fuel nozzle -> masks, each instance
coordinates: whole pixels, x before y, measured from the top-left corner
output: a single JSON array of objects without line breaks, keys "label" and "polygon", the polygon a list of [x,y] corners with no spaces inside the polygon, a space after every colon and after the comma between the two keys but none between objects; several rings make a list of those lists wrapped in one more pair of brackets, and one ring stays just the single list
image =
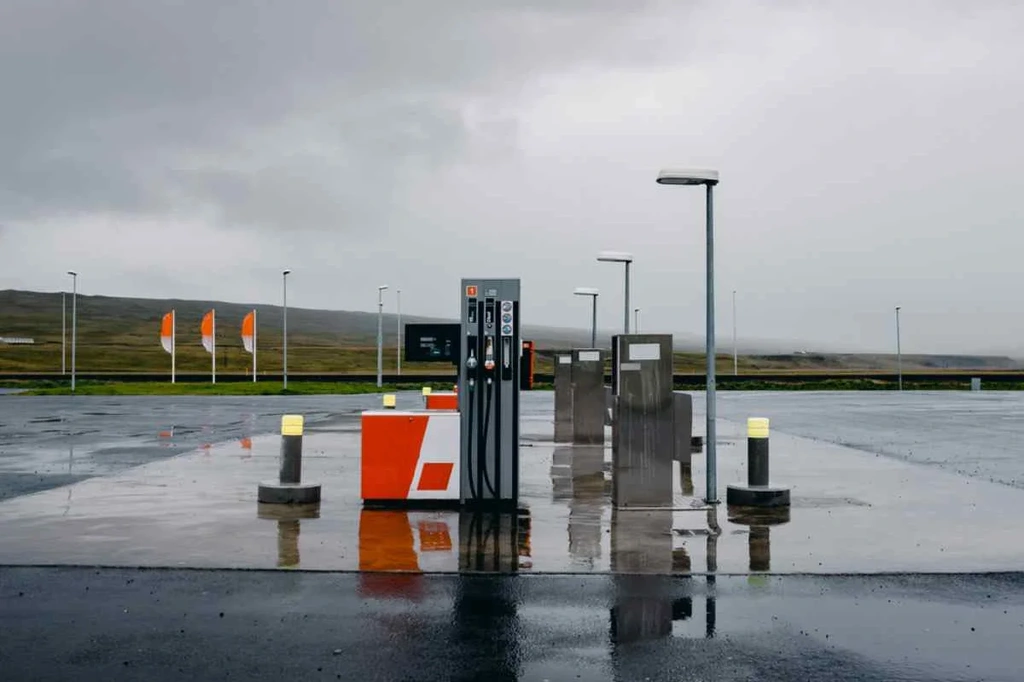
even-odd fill
[{"label": "fuel nozzle", "polygon": [[486,339],[485,350],[484,368],[488,371],[493,371],[495,367],[494,352],[494,337],[489,335]]}]

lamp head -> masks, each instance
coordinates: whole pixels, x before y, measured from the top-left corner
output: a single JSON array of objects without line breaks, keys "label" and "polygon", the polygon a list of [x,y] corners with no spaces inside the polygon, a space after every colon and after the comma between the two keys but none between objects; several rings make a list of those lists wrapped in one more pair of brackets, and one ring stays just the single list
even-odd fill
[{"label": "lamp head", "polygon": [[616,251],[602,251],[597,255],[597,260],[603,262],[610,262],[631,263],[633,260],[633,256],[631,253]]},{"label": "lamp head", "polygon": [[707,185],[712,186],[718,184],[719,180],[719,176],[718,171],[709,169],[677,168],[661,169],[656,180],[659,184],[674,185]]}]

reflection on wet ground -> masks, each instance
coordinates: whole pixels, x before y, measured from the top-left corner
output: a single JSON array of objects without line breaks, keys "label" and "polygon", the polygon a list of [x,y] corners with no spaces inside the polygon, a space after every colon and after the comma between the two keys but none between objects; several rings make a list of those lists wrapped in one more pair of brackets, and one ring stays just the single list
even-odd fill
[{"label": "reflection on wet ground", "polygon": [[[663,510],[615,510],[610,503],[610,451],[596,446],[556,446],[551,440],[550,394],[535,394],[523,403],[520,514],[479,519],[450,511],[363,511],[359,499],[359,434],[356,413],[332,415],[314,423],[305,439],[304,473],[324,485],[319,517],[268,520],[256,507],[256,484],[277,475],[279,437],[267,435],[243,438],[0,503],[0,521],[6,530],[0,544],[0,563],[83,564],[260,568],[285,566],[316,570],[362,570],[408,572],[609,572],[619,574],[747,573],[1020,570],[1018,518],[1024,513],[1024,491],[777,432],[772,436],[772,479],[792,487],[794,501],[788,517],[703,503],[704,457],[699,453],[673,466],[674,507]],[[743,425],[723,421],[720,426],[719,479],[722,484],[745,480]]]},{"label": "reflection on wet ground", "polygon": [[1018,680],[1024,656],[1018,644],[1024,627],[1024,586],[1019,576],[795,576],[754,579],[745,577],[422,575],[366,573],[345,575],[292,572],[184,571],[0,568],[0,625],[5,645],[0,655],[6,679],[201,680],[362,679],[613,680],[829,680],[867,682],[909,681]]}]

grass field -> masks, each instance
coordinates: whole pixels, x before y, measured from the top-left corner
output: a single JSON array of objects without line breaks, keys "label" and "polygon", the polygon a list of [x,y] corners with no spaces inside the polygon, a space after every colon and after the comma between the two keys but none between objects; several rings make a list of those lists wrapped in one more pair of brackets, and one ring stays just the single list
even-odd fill
[{"label": "grass field", "polygon": [[[439,391],[452,389],[452,383],[436,384],[409,383],[389,385],[379,390],[374,383],[352,382],[290,382],[286,391],[281,382],[238,382],[214,384],[203,383],[123,382],[104,382],[85,381],[76,383],[76,395],[105,396],[162,396],[195,395],[246,396],[271,395],[348,395],[381,392],[418,391],[427,386]],[[26,391],[21,395],[70,395],[69,385],[50,382],[0,382],[0,387],[20,389]]]}]

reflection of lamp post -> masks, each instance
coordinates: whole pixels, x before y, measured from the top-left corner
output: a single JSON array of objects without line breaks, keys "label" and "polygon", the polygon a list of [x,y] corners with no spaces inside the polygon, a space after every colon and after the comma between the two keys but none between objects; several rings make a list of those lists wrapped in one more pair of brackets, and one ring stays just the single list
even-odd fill
[{"label": "reflection of lamp post", "polygon": [[604,262],[624,263],[624,333],[629,335],[630,329],[629,317],[630,311],[630,266],[633,260],[632,254],[623,252],[605,251],[598,254],[597,261]]},{"label": "reflection of lamp post", "polygon": [[706,189],[706,373],[706,400],[707,404],[706,411],[706,502],[717,503],[717,483],[715,385],[715,340],[714,253],[713,188],[719,181],[717,171],[689,169],[681,170],[661,170],[657,179],[658,184],[675,185],[704,185]]},{"label": "reflection of lamp post", "polygon": [[589,287],[577,287],[574,291],[574,295],[583,296],[590,296],[592,300],[591,341],[590,348],[596,348],[597,303],[598,289]]}]

